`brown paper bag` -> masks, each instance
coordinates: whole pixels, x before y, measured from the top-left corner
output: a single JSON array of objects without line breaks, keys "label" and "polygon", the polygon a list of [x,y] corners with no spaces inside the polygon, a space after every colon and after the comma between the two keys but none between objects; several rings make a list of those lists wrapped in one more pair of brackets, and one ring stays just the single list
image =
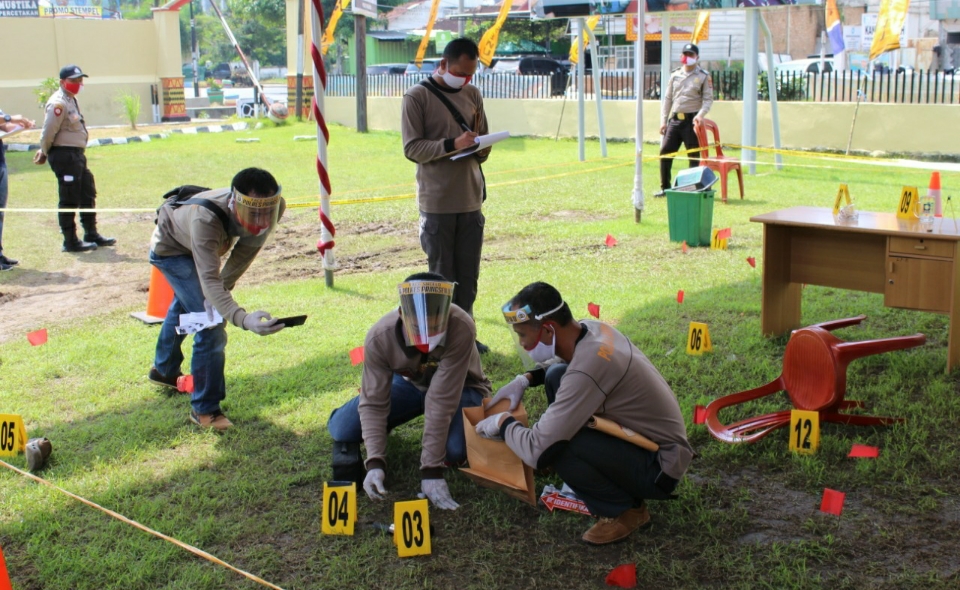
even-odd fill
[{"label": "brown paper bag", "polygon": [[[459,470],[481,486],[503,491],[509,495],[535,506],[537,500],[535,491],[532,468],[524,464],[503,441],[488,439],[481,436],[475,430],[476,424],[486,417],[507,410],[509,406],[509,400],[502,400],[492,407],[487,407],[488,400],[484,400],[484,406],[463,409],[465,435],[469,468],[463,468]],[[511,415],[526,427],[528,422],[526,411],[521,403]]]},{"label": "brown paper bag", "polygon": [[607,419],[593,415],[587,422],[587,426],[609,435],[616,437],[653,452],[657,452],[659,448],[658,444],[638,433]]}]

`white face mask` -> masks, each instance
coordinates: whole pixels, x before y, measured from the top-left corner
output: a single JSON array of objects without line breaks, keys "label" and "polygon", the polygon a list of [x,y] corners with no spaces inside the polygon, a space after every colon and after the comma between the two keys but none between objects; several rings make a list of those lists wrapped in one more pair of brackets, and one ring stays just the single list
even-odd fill
[{"label": "white face mask", "polygon": [[697,62],[697,57],[695,56],[688,56],[684,55],[683,57],[682,55],[682,61],[684,65],[691,66],[696,64]]},{"label": "white face mask", "polygon": [[[446,334],[443,332],[436,335],[428,336],[427,347],[427,352],[431,352],[438,346],[443,343]],[[419,345],[417,348],[423,350]]]},{"label": "white face mask", "polygon": [[554,332],[551,344],[548,345],[539,340],[537,344],[533,349],[527,352],[534,361],[538,363],[544,363],[555,357],[556,337],[556,333]]},{"label": "white face mask", "polygon": [[463,87],[470,81],[470,77],[465,77],[457,76],[449,72],[445,72],[442,74],[442,78],[445,83],[452,88],[458,89]]}]

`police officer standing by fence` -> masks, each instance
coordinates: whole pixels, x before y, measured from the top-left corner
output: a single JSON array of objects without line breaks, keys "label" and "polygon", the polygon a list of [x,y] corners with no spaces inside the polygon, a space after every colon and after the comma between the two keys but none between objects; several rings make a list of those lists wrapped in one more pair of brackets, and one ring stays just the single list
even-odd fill
[{"label": "police officer standing by fence", "polygon": [[[88,133],[76,97],[83,87],[83,78],[88,77],[75,65],[67,65],[60,70],[60,88],[54,92],[46,104],[40,147],[34,156],[34,163],[41,165],[48,161],[58,180],[59,194],[59,209],[95,209],[96,189],[93,173],[88,169],[84,152],[88,141]],[[59,223],[64,239],[63,252],[82,252],[96,249],[100,246],[113,246],[117,239],[100,236],[97,230],[96,213],[80,213],[80,220],[84,230],[84,237],[82,241],[78,238],[74,211],[60,211]]]},{"label": "police officer standing by fence", "polygon": [[[713,98],[713,89],[710,74],[697,65],[699,50],[696,45],[688,43],[682,48],[681,67],[672,72],[665,89],[661,107],[661,120],[660,133],[663,137],[660,152],[661,156],[660,163],[661,189],[654,197],[663,197],[671,185],[671,173],[673,158],[664,156],[678,151],[682,142],[686,150],[700,147],[694,126],[702,120],[712,106]],[[699,153],[693,152],[688,155],[691,168],[699,165]]]}]

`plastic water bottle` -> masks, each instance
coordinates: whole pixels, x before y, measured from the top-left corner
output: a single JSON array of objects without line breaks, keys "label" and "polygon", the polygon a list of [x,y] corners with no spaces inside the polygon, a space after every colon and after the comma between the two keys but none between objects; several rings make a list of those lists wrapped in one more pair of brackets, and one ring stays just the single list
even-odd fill
[{"label": "plastic water bottle", "polygon": [[919,213],[919,219],[921,224],[932,224],[934,221],[935,206],[936,202],[934,197],[928,195],[920,198],[919,205],[920,212]]}]

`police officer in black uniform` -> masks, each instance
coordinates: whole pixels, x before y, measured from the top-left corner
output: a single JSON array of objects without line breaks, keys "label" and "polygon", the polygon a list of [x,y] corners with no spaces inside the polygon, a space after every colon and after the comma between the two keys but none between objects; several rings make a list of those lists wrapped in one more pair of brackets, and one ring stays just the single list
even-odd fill
[{"label": "police officer in black uniform", "polygon": [[[95,209],[96,189],[93,173],[87,168],[87,162],[84,154],[88,139],[88,133],[76,97],[83,87],[83,78],[88,77],[75,65],[67,65],[60,70],[60,87],[46,103],[45,116],[39,150],[35,153],[34,162],[40,166],[48,161],[58,180],[60,209]],[[80,220],[84,230],[84,240],[78,240],[75,215],[72,211],[59,213],[59,224],[64,237],[63,252],[82,252],[96,249],[100,246],[113,246],[117,239],[101,236],[97,230],[96,213],[80,213]]]},{"label": "police officer in black uniform", "polygon": [[[697,45],[688,43],[682,48],[681,67],[672,72],[663,94],[660,132],[663,137],[660,152],[661,156],[679,151],[681,142],[687,150],[699,147],[694,125],[699,123],[708,112],[713,103],[713,89],[710,75],[697,64],[699,53]],[[665,195],[664,191],[671,187],[671,172],[673,157],[661,157],[660,162],[661,190],[654,195],[661,198]],[[699,165],[699,152],[692,152],[688,154],[691,168]]]}]

